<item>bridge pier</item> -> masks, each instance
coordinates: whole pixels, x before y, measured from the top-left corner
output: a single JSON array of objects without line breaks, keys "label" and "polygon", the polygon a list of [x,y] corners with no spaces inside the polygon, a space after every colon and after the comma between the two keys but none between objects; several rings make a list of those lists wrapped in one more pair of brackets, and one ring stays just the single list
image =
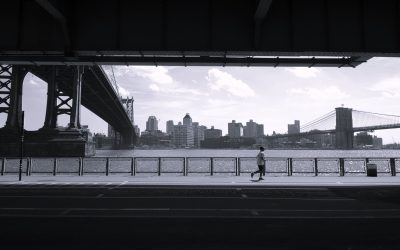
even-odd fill
[{"label": "bridge pier", "polygon": [[335,131],[336,147],[338,149],[353,149],[354,135],[353,127],[352,114],[352,109],[342,107],[338,107],[337,109],[336,107],[336,133]]},{"label": "bridge pier", "polygon": [[[70,86],[69,91],[61,91],[59,85],[61,81],[60,70],[62,66],[42,66],[45,71],[45,79],[48,84],[48,91],[46,113],[44,127],[36,131],[25,131],[24,150],[25,156],[78,156],[93,155],[95,151],[89,152],[85,148],[86,141],[80,128],[80,120],[81,90],[83,67],[78,65],[74,67],[72,76],[62,76],[64,81]],[[0,129],[0,156],[13,157],[19,156],[20,148],[20,141],[19,128],[21,127],[22,101],[22,93],[23,81],[26,75],[30,71],[28,67],[12,65],[14,66],[9,66],[0,72],[1,79],[6,79],[7,83],[0,86],[7,85],[6,89],[9,89],[8,100],[6,107],[0,110],[2,112],[7,113],[7,121],[5,127]],[[57,117],[62,114],[70,115],[70,122],[67,128],[61,128],[57,126]]]}]

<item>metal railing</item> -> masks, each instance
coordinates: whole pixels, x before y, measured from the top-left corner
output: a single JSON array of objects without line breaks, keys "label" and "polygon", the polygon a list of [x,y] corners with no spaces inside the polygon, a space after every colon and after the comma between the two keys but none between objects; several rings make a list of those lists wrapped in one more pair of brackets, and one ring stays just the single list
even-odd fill
[{"label": "metal railing", "polygon": [[[26,157],[23,160],[23,166],[22,171],[26,176],[35,175],[78,175],[76,176],[99,174],[106,175],[121,174],[134,176],[139,175],[161,175],[176,174],[184,176],[193,175],[228,175],[239,176],[243,174],[248,174],[257,169],[256,161],[256,157],[84,157],[34,158]],[[323,157],[321,158],[267,158],[265,172],[270,175],[295,176],[325,176],[366,175],[366,163],[373,163],[377,165],[377,171],[378,175],[396,176],[396,173],[400,171],[400,158],[335,158]],[[19,158],[0,158],[1,163],[0,167],[1,175],[15,174],[19,174]]]}]

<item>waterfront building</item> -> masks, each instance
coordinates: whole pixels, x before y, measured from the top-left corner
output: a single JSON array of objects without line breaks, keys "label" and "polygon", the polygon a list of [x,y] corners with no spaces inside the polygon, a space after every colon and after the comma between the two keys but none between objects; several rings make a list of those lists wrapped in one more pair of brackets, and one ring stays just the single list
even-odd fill
[{"label": "waterfront building", "polygon": [[263,124],[259,124],[255,122],[252,119],[248,122],[246,122],[246,125],[243,130],[243,136],[247,138],[254,138],[263,137],[264,135],[264,126]]},{"label": "waterfront building", "polygon": [[186,113],[186,114],[183,119],[183,125],[190,126],[192,126],[192,119],[189,114],[190,113]]},{"label": "waterfront building", "polygon": [[193,130],[192,126],[183,125],[180,121],[178,125],[174,125],[173,128],[172,139],[172,143],[177,147],[193,147],[194,145],[194,139]]},{"label": "waterfront building", "polygon": [[228,123],[228,136],[231,138],[239,138],[243,136],[243,127],[242,123],[236,123],[235,119],[234,121],[233,119],[231,123]]},{"label": "waterfront building", "polygon": [[199,148],[200,148],[201,142],[202,141],[204,140],[204,133],[207,128],[207,127],[199,125],[199,123],[197,122],[193,122],[192,124],[194,136],[194,147]]},{"label": "waterfront building", "polygon": [[146,131],[150,131],[149,132],[153,131],[157,131],[158,129],[158,121],[156,117],[154,116],[149,116],[148,121],[146,123]]},{"label": "waterfront building", "polygon": [[244,137],[253,138],[257,137],[257,123],[255,123],[252,119],[248,122],[246,122],[246,125],[244,131]]},{"label": "waterfront building", "polygon": [[159,130],[155,130],[157,131],[146,131],[142,132],[140,140],[141,144],[144,145],[155,147],[162,147],[160,146],[166,147],[170,146],[171,139],[170,135],[166,134]]},{"label": "waterfront building", "polygon": [[262,124],[257,124],[256,130],[257,128],[256,134],[257,138],[260,138],[265,136],[264,133],[264,125]]},{"label": "waterfront building", "polygon": [[205,129],[204,134],[204,139],[217,138],[223,137],[222,136],[222,130],[218,129],[215,129],[214,126],[211,126],[211,129]]},{"label": "waterfront building", "polygon": [[168,120],[166,123],[166,132],[167,134],[172,135],[174,123],[172,120]]},{"label": "waterfront building", "polygon": [[374,148],[382,148],[383,146],[383,139],[376,136],[373,136],[373,144]]},{"label": "waterfront building", "polygon": [[299,120],[295,120],[294,123],[295,124],[288,124],[288,134],[296,134],[300,133],[300,122]]}]

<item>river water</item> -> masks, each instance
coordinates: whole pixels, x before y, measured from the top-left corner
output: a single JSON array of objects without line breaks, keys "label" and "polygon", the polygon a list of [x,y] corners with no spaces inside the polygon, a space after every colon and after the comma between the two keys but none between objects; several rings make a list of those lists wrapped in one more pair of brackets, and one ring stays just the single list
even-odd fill
[{"label": "river water", "polygon": [[[247,150],[225,149],[185,149],[163,150],[138,150],[96,150],[96,156],[135,157],[255,157],[259,150]],[[321,158],[325,157],[350,158],[400,158],[400,150],[266,150],[265,153],[266,157],[301,158]]]}]

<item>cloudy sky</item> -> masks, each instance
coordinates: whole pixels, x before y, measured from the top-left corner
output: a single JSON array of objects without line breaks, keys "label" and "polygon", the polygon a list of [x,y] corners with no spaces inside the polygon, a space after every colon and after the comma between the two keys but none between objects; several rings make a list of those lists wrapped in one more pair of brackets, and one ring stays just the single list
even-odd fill
[{"label": "cloudy sky", "polygon": [[[143,132],[148,116],[155,115],[159,120],[159,129],[165,132],[165,122],[172,119],[175,123],[180,122],[186,113],[190,113],[192,119],[207,127],[214,126],[227,134],[227,123],[233,120],[244,123],[252,119],[258,123],[264,124],[266,134],[270,134],[274,131],[282,133],[287,131],[287,124],[298,118],[303,124],[319,117],[342,105],[357,110],[396,115],[400,115],[400,58],[374,58],[356,68],[282,68],[259,67],[136,67],[119,66],[114,68],[121,95],[134,97],[135,122]],[[43,125],[47,87],[45,83],[29,74],[25,79],[23,92],[32,94],[24,95],[23,108],[26,112],[26,126],[28,130],[35,130]],[[83,107],[82,112],[82,124],[87,124],[92,132],[107,132],[107,124]],[[378,131],[374,133],[384,138],[384,143],[400,142],[400,129]],[[64,126],[67,122],[67,117],[61,117],[59,124]],[[1,114],[0,121],[4,125],[5,115]],[[111,69],[107,65],[105,70]]]}]

